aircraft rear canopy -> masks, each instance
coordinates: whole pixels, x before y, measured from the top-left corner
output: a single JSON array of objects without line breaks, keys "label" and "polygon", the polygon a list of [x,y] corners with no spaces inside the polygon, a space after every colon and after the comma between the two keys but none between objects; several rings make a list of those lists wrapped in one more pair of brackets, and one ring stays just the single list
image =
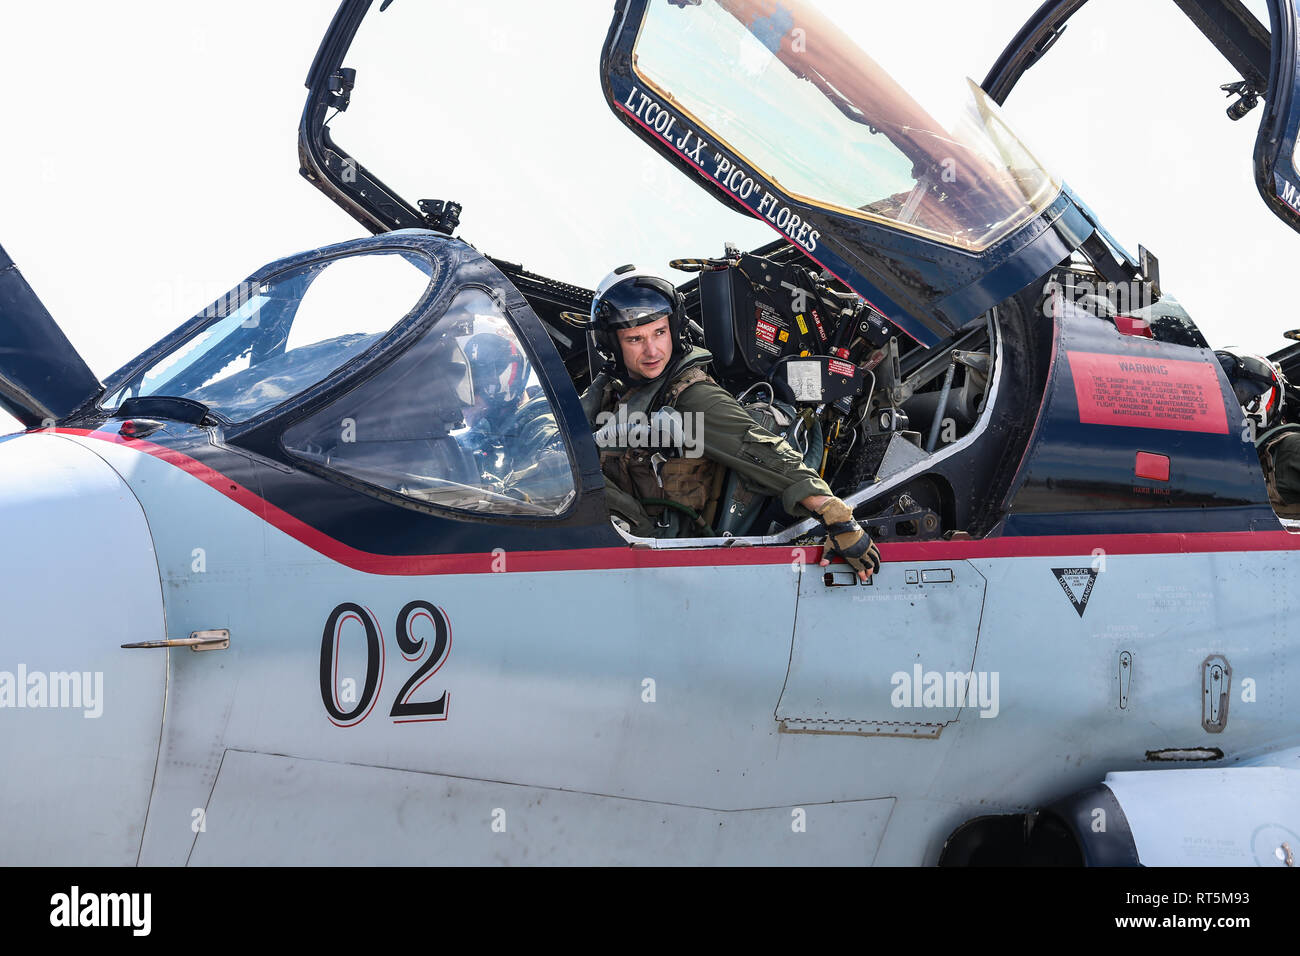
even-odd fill
[{"label": "aircraft rear canopy", "polygon": [[802,0],[625,0],[616,11],[602,60],[606,97],[621,121],[727,204],[762,219],[926,345],[948,336],[979,314],[1048,271],[1094,233],[1087,216],[1004,122],[996,105],[971,81],[942,121],[921,105],[877,63],[812,6]]}]

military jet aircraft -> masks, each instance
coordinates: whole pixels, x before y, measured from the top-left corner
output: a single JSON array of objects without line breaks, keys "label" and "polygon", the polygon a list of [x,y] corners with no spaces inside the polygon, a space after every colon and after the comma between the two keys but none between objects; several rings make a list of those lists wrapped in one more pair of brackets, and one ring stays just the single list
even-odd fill
[{"label": "military jet aircraft", "polygon": [[[964,90],[957,121],[943,123],[805,0],[617,0],[599,63],[604,97],[620,122],[715,199],[780,233],[767,247],[684,249],[678,265],[699,274],[681,288],[695,339],[714,352],[714,375],[823,474],[879,541],[886,564],[867,584],[821,556],[819,528],[728,478],[692,538],[638,538],[610,520],[596,441],[578,401],[596,362],[586,324],[592,290],[488,256],[457,238],[458,204],[399,195],[332,136],[331,119],[361,105],[367,76],[346,65],[354,39],[402,27],[403,3],[344,0],[311,66],[299,140],[302,174],[374,235],[272,262],[100,383],[6,256],[0,258],[0,401],[27,429],[0,441],[0,587],[8,624],[0,633],[0,858],[7,863],[1018,863],[1291,865],[1300,837],[1294,581],[1300,537],[1275,515],[1233,391],[1193,320],[1160,285],[1156,257],[1124,250],[1084,202],[1016,137],[997,108],[1083,2],[1049,0],[1011,42],[982,85]],[[1234,109],[1260,108],[1256,169],[1262,199],[1297,229],[1297,6],[1270,0],[1268,29],[1235,0],[1177,0],[1240,76]],[[555,426],[523,447],[522,431],[484,432],[486,393]],[[474,356],[486,334],[516,357],[487,369]]]}]

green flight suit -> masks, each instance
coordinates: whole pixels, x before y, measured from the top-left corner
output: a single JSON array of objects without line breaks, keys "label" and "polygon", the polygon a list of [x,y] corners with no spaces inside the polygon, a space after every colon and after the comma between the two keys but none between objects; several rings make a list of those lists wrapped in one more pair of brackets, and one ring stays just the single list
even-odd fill
[{"label": "green flight suit", "polygon": [[[760,427],[730,393],[710,379],[689,383],[673,397],[671,387],[694,370],[703,370],[713,356],[703,348],[693,348],[651,383],[635,381],[619,389],[618,384],[598,381],[582,395],[582,404],[594,432],[600,412],[615,412],[621,403],[633,410],[650,414],[668,404],[684,417],[695,415],[704,457],[722,468],[733,469],[752,491],[780,498],[783,507],[790,515],[801,518],[812,514],[798,503],[809,495],[832,495],[828,485],[785,440]],[[606,467],[606,494],[611,511],[628,519],[635,534],[647,537],[691,537],[703,534],[698,526],[679,512],[665,508],[657,517],[646,510],[634,488],[618,486]],[[602,458],[607,458],[610,450],[603,450]]]},{"label": "green flight suit", "polygon": [[1300,425],[1286,425],[1262,436],[1259,442],[1260,455],[1271,503],[1279,516],[1290,518],[1300,518]]}]

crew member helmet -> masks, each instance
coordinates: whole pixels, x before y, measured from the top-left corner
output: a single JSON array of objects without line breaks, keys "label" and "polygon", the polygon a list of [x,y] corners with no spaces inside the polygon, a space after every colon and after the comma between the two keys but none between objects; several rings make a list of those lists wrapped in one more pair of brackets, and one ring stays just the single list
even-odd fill
[{"label": "crew member helmet", "polygon": [[617,268],[603,279],[598,286],[592,304],[590,327],[598,350],[608,358],[612,358],[619,370],[624,370],[621,347],[617,335],[617,330],[635,328],[652,323],[661,318],[668,318],[674,354],[685,353],[684,333],[686,322],[683,298],[669,280],[629,264]]},{"label": "crew member helmet", "polygon": [[464,350],[469,361],[474,393],[489,406],[517,405],[523,395],[529,375],[529,365],[521,349],[506,336],[492,332],[478,332],[465,341]]},{"label": "crew member helmet", "polygon": [[1215,353],[1247,418],[1252,419],[1258,431],[1266,430],[1281,422],[1283,405],[1287,398],[1287,382],[1281,370],[1266,358],[1236,349],[1221,349]]}]

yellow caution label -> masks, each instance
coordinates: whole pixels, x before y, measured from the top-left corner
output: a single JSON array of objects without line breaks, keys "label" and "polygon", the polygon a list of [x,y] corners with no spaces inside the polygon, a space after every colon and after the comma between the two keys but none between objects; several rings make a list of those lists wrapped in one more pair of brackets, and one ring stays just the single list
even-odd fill
[{"label": "yellow caution label", "polygon": [[785,330],[781,330],[778,337],[781,342],[786,342],[789,337],[789,333]]},{"label": "yellow caution label", "polygon": [[807,335],[809,331],[804,315],[801,313],[796,315],[796,319],[801,333]]}]

